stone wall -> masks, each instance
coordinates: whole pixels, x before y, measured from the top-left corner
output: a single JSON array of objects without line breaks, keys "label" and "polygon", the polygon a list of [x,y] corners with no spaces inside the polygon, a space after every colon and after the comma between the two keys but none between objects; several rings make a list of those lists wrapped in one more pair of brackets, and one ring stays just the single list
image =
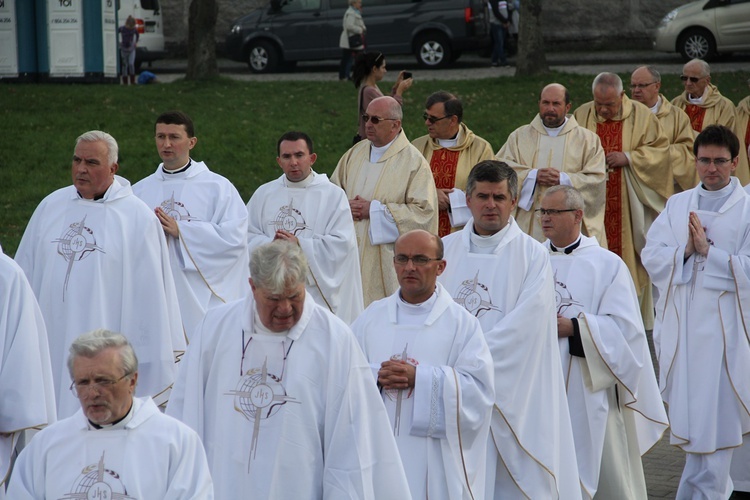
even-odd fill
[{"label": "stone wall", "polygon": [[[546,29],[545,38],[548,50],[552,51],[558,48],[622,48],[624,44],[640,48],[649,47],[652,32],[667,12],[683,3],[687,0],[543,0],[542,24]],[[177,54],[183,53],[187,42],[188,8],[191,0],[161,0],[164,22],[164,33],[168,48]],[[219,0],[219,13],[216,30],[217,43],[221,46],[234,20],[259,6],[268,4],[268,0]],[[363,0],[365,7],[368,0]]]}]

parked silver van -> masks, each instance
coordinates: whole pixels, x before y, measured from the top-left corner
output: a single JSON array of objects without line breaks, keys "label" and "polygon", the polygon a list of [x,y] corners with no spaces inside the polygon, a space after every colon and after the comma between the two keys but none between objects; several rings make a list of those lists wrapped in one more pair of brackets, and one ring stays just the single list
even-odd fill
[{"label": "parked silver van", "polygon": [[[366,45],[368,51],[380,51],[387,55],[402,54],[414,54],[419,64],[429,68],[444,67],[459,57],[462,51],[482,49],[490,45],[489,19],[486,4],[480,0],[366,0],[362,16],[367,26]],[[271,0],[268,4],[235,21],[226,40],[226,49],[231,60],[248,62],[251,71],[257,73],[273,72],[283,65],[292,65],[298,61],[332,59],[340,59],[339,37],[342,30],[342,18],[348,6],[347,0]]]},{"label": "parked silver van", "polygon": [[135,66],[138,71],[143,62],[149,62],[166,57],[162,18],[159,0],[118,0],[119,6],[117,14],[119,26],[123,25],[128,16],[132,15],[136,22],[136,28],[139,34],[139,41],[137,46]]}]

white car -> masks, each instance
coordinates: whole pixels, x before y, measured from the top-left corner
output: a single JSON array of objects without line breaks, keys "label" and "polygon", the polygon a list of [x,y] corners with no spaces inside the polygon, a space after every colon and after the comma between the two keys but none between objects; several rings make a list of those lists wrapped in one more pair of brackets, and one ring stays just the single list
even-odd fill
[{"label": "white car", "polygon": [[750,51],[750,0],[698,0],[679,7],[668,13],[661,21],[655,32],[653,45],[655,50],[665,52],[680,52],[685,60],[697,58],[707,60],[734,51]]}]

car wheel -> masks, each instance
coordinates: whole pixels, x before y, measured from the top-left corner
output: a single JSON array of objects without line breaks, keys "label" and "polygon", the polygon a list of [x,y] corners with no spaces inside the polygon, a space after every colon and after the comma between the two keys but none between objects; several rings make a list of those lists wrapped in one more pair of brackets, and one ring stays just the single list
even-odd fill
[{"label": "car wheel", "polygon": [[251,72],[256,73],[270,73],[276,71],[279,63],[279,52],[275,45],[270,42],[263,40],[251,42],[248,52],[248,64]]},{"label": "car wheel", "polygon": [[417,39],[415,45],[416,58],[420,66],[428,68],[441,68],[447,66],[451,60],[452,54],[450,43],[447,37],[441,33],[435,32],[421,35]]},{"label": "car wheel", "polygon": [[716,46],[714,38],[708,31],[701,29],[690,29],[681,36],[678,43],[678,49],[684,60],[698,59],[709,60],[716,57]]}]

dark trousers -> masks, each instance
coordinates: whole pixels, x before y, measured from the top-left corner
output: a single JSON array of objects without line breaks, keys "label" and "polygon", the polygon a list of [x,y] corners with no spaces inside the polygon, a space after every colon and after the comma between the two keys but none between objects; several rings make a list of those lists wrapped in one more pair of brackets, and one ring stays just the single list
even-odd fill
[{"label": "dark trousers", "polygon": [[505,50],[505,42],[508,32],[503,25],[491,23],[490,25],[491,29],[491,34],[493,46],[492,55],[491,59],[493,63],[499,63],[503,65],[507,65],[507,60]]},{"label": "dark trousers", "polygon": [[340,63],[339,72],[339,80],[347,79],[351,79],[351,72],[355,56],[358,52],[351,49],[342,49],[342,55]]}]

